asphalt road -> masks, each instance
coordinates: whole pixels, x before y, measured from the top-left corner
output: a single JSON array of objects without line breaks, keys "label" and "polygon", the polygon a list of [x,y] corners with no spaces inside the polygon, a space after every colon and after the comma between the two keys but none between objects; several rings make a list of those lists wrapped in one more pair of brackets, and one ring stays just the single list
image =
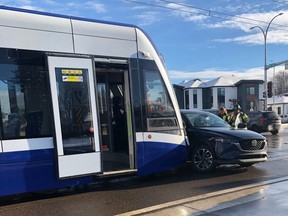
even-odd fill
[{"label": "asphalt road", "polygon": [[61,192],[49,194],[30,194],[23,197],[17,197],[8,201],[4,200],[0,200],[0,216],[13,215],[84,215],[114,215],[155,205],[217,191],[278,178],[288,176],[288,167],[287,163],[288,157],[288,125],[285,125],[285,129],[281,130],[279,134],[274,136],[269,133],[263,133],[267,138],[269,145],[268,153],[269,157],[268,161],[264,163],[260,163],[248,168],[240,168],[237,166],[224,166],[217,169],[212,173],[208,174],[199,174],[191,171],[189,165],[176,171],[144,178],[134,178],[117,180],[103,184],[99,184],[86,188],[75,190],[62,190]]}]

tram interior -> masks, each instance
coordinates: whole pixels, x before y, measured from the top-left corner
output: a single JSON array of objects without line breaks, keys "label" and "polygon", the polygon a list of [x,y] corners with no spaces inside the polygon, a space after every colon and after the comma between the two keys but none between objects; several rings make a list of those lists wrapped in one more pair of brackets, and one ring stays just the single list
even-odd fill
[{"label": "tram interior", "polygon": [[100,116],[101,133],[102,149],[103,171],[106,172],[121,171],[130,169],[129,152],[128,132],[127,127],[127,118],[125,102],[127,100],[125,92],[127,85],[124,80],[125,73],[128,73],[128,64],[96,63],[97,84],[98,96],[98,104]]}]

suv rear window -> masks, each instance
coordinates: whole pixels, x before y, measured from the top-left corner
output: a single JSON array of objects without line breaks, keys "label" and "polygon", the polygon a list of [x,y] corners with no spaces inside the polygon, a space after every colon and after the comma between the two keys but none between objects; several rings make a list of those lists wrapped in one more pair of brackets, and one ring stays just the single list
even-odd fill
[{"label": "suv rear window", "polygon": [[260,113],[247,113],[247,114],[250,118],[254,118],[255,116],[259,114]]},{"label": "suv rear window", "polygon": [[267,113],[263,113],[263,116],[267,118],[278,118],[278,114],[277,114],[274,112],[265,112]]}]

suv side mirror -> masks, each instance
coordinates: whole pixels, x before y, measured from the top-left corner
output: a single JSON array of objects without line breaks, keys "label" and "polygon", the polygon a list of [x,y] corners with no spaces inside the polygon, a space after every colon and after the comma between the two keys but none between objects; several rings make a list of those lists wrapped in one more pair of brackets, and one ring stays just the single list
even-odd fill
[{"label": "suv side mirror", "polygon": [[238,126],[238,128],[242,129],[247,127],[247,124],[245,123],[239,123]]}]

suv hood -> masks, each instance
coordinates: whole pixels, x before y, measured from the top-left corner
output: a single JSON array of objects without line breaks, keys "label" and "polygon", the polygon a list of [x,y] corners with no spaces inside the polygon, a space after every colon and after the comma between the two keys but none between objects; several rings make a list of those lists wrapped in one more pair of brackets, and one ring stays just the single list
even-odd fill
[{"label": "suv hood", "polygon": [[239,139],[265,139],[265,137],[258,133],[245,129],[237,129],[226,127],[228,128],[218,127],[208,127],[206,128],[204,127],[196,129],[200,132],[201,131],[206,133],[217,134],[224,136],[233,137]]}]

